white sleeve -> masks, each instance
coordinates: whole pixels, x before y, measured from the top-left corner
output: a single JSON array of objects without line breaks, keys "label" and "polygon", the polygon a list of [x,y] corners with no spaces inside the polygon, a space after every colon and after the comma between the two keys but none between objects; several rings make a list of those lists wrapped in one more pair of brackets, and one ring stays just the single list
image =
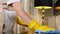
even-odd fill
[{"label": "white sleeve", "polygon": [[[6,18],[5,16],[5,21],[6,33],[8,33],[9,34],[11,34],[11,32],[9,33],[9,30],[11,30],[14,25],[16,21],[15,22],[16,18],[16,13],[17,12],[13,11],[6,10],[6,14],[5,12],[6,16],[5,14]],[[8,32],[7,32],[7,31],[8,31]]]},{"label": "white sleeve", "polygon": [[15,2],[20,2],[20,0],[7,0],[7,5],[8,5]]}]

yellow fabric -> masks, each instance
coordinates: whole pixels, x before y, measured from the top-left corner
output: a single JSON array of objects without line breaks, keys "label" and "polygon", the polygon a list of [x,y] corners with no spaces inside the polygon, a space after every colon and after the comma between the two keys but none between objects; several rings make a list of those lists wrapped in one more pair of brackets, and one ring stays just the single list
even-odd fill
[{"label": "yellow fabric", "polygon": [[21,25],[26,26],[27,25],[24,21],[20,20],[18,16],[16,14],[16,22]]},{"label": "yellow fabric", "polygon": [[36,21],[35,20],[31,20],[30,25],[29,23],[29,28],[31,28],[35,30],[41,30],[45,32],[51,30],[55,31],[56,30],[47,26],[41,25]]}]

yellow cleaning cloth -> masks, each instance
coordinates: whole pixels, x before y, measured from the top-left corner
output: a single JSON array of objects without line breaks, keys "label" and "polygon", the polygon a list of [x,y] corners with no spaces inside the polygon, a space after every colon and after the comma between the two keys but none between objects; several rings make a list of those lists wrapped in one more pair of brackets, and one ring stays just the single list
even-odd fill
[{"label": "yellow cleaning cloth", "polygon": [[55,31],[56,30],[47,26],[41,25],[36,21],[35,20],[31,20],[30,25],[29,23],[29,28],[31,28],[35,30],[41,30],[45,32],[51,30]]}]

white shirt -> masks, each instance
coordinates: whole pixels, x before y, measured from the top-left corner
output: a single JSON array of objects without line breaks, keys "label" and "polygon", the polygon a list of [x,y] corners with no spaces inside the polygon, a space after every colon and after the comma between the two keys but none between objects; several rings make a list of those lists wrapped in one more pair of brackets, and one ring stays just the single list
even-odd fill
[{"label": "white shirt", "polygon": [[[13,25],[13,23],[12,22],[14,22],[15,18],[14,18],[16,15],[15,11],[8,11],[8,10],[6,11],[6,19],[7,19],[6,25],[7,27],[6,27],[7,30],[11,29]],[[20,0],[7,0],[7,5],[11,4],[11,3],[14,3],[14,2],[19,2]],[[8,25],[8,26],[7,25]],[[8,27],[9,27],[9,28]]]},{"label": "white shirt", "polygon": [[[6,13],[5,17],[5,34],[13,34],[12,32],[15,22],[16,17],[15,19],[16,15],[15,11],[6,10],[6,11],[5,15]],[[15,2],[19,2],[21,0],[7,0],[7,5],[8,5]]]},{"label": "white shirt", "polygon": [[[6,23],[5,27],[6,25],[6,30],[11,30],[13,26],[14,23],[12,22],[15,22],[15,18],[16,14],[15,11],[12,11],[8,10],[10,11],[6,10],[6,21],[5,25]],[[7,0],[7,5],[8,5],[15,2],[19,2],[21,0]],[[7,27],[7,25],[8,25],[8,26]]]},{"label": "white shirt", "polygon": [[16,14],[15,11],[10,11],[6,10],[5,17],[5,30],[6,34],[11,34],[15,23],[16,23],[15,19],[16,19],[15,16],[16,18]]}]

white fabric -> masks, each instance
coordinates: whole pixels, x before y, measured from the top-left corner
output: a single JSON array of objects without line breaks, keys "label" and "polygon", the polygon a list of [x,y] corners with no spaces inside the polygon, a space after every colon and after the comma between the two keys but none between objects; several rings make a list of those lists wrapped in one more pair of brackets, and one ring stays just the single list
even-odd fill
[{"label": "white fabric", "polygon": [[8,5],[15,2],[20,2],[20,0],[7,0],[7,5]]},{"label": "white fabric", "polygon": [[16,15],[15,11],[10,11],[6,10],[6,14],[5,19],[6,20],[5,23],[5,34],[13,34],[12,32],[15,22],[16,24],[15,19]]}]

